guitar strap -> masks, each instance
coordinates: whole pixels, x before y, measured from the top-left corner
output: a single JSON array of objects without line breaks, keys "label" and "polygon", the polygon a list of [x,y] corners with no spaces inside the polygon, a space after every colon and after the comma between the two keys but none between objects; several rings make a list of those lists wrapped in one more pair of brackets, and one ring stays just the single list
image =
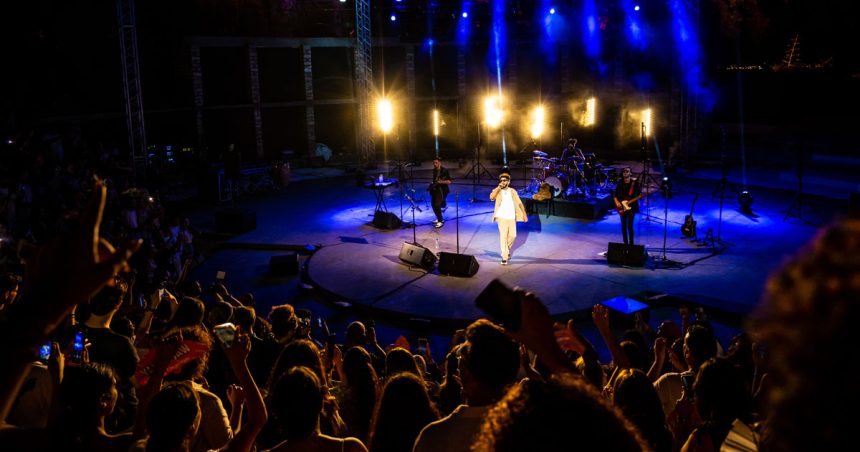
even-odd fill
[{"label": "guitar strap", "polygon": [[631,180],[628,196],[628,197],[632,197],[633,189],[634,188],[634,184]]}]

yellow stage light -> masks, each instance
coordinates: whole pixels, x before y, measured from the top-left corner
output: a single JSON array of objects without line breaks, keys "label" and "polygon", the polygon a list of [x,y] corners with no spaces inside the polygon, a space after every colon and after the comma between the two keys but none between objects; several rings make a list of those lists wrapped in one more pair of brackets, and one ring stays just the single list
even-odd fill
[{"label": "yellow stage light", "polygon": [[596,106],[597,106],[595,97],[589,97],[586,102],[586,110],[585,115],[584,126],[591,126],[595,125],[596,121]]},{"label": "yellow stage light", "polygon": [[439,137],[440,122],[439,111],[437,110],[433,110],[433,133],[435,137]]},{"label": "yellow stage light", "polygon": [[545,112],[543,106],[537,106],[534,110],[532,116],[532,122],[530,127],[532,139],[538,139],[542,135],[544,128],[544,122]]},{"label": "yellow stage light", "polygon": [[642,110],[641,115],[641,123],[643,131],[645,137],[649,137],[651,135],[652,125],[652,111],[649,107],[649,109]]},{"label": "yellow stage light", "polygon": [[503,114],[501,107],[501,100],[500,96],[487,96],[484,101],[484,106],[485,122],[490,128],[495,128],[502,124]]},{"label": "yellow stage light", "polygon": [[393,108],[391,102],[384,98],[378,101],[377,107],[379,126],[382,132],[386,134],[392,130],[393,126]]}]

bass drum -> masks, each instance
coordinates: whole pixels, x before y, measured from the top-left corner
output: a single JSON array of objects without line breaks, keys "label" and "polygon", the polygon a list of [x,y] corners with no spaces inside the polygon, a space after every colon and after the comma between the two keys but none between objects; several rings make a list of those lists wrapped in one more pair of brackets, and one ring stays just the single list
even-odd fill
[{"label": "bass drum", "polygon": [[564,193],[569,183],[567,176],[560,174],[556,174],[558,175],[547,176],[544,181],[544,182],[550,186],[553,197],[557,197]]}]

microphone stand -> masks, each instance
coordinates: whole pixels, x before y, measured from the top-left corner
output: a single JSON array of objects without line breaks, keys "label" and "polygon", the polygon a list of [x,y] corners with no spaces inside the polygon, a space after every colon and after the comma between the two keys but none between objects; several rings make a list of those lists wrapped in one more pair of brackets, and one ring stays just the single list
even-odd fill
[{"label": "microphone stand", "polygon": [[411,242],[415,245],[418,245],[416,235],[415,216],[415,206],[413,202],[412,207],[412,218],[413,242]]},{"label": "microphone stand", "polygon": [[679,262],[668,259],[666,254],[667,244],[667,233],[668,223],[667,219],[668,215],[668,190],[662,187],[661,188],[664,198],[664,217],[663,221],[664,225],[664,232],[662,252],[659,263],[656,263],[656,266],[664,268],[682,268],[686,265]]},{"label": "microphone stand", "polygon": [[455,220],[456,242],[456,253],[459,254],[459,194],[457,191],[455,194]]}]

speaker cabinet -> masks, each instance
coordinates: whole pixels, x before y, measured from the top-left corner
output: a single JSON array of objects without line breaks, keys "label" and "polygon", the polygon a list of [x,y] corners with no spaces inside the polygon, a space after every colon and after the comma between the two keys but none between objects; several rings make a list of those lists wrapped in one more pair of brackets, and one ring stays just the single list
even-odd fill
[{"label": "speaker cabinet", "polygon": [[397,216],[392,213],[380,210],[376,210],[374,214],[373,223],[374,226],[381,229],[397,229],[401,227],[402,222]]},{"label": "speaker cabinet", "polygon": [[479,265],[476,259],[473,255],[458,254],[454,253],[441,252],[439,256],[438,270],[440,274],[452,276],[467,277],[471,277],[475,275],[479,269]]},{"label": "speaker cabinet", "polygon": [[297,274],[299,269],[297,253],[289,253],[283,255],[271,256],[269,264],[269,274],[273,276],[280,276]]},{"label": "speaker cabinet", "polygon": [[239,234],[251,231],[256,229],[256,211],[244,208],[226,208],[215,211],[215,221],[216,231],[220,233]]},{"label": "speaker cabinet", "polygon": [[639,267],[644,266],[646,258],[645,249],[643,245],[626,245],[622,243],[608,242],[607,261],[610,265],[618,265],[635,266]]},{"label": "speaker cabinet", "polygon": [[432,271],[437,259],[435,255],[428,249],[420,245],[407,242],[405,242],[401,248],[399,256],[400,260],[414,266],[420,267],[428,271]]}]

